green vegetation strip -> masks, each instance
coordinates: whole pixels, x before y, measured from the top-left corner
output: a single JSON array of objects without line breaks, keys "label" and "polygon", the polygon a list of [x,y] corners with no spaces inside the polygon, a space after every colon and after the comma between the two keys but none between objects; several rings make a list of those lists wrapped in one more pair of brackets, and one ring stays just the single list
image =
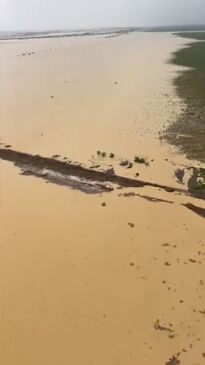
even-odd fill
[{"label": "green vegetation strip", "polygon": [[164,138],[170,143],[176,146],[190,159],[195,159],[205,163],[205,32],[187,32],[183,33],[178,33],[174,34],[181,37],[194,39],[195,41],[188,44],[185,48],[181,49],[174,53],[171,62],[173,64],[186,67],[184,70],[180,71],[177,77],[174,81],[178,95],[184,102],[186,106],[183,112],[172,125],[167,128]]}]

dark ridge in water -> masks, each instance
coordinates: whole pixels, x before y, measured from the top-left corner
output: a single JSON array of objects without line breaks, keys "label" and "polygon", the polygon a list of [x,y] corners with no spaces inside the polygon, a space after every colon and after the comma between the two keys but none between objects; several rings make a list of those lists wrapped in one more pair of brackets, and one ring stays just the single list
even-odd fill
[{"label": "dark ridge in water", "polygon": [[172,192],[176,191],[185,194],[189,195],[188,190],[176,188],[164,185],[122,176],[111,174],[108,172],[98,171],[69,163],[57,160],[53,158],[42,157],[38,155],[33,155],[16,151],[11,149],[0,148],[0,159],[10,161],[20,168],[24,175],[32,175],[60,185],[66,185],[83,191],[88,193],[95,193],[112,191],[114,188],[109,184],[114,184],[120,187],[135,187],[137,188],[147,186],[163,189],[168,192]]},{"label": "dark ridge in water", "polygon": [[188,204],[182,204],[190,210],[202,217],[205,218],[205,209],[200,207],[198,207],[190,203],[186,203]]}]

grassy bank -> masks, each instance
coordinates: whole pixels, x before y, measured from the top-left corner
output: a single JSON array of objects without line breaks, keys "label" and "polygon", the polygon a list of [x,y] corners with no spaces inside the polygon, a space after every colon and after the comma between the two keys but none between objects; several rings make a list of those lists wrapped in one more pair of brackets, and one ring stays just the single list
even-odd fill
[{"label": "grassy bank", "polygon": [[205,31],[205,24],[201,24],[203,25],[178,25],[160,26],[148,28],[147,31],[152,32],[197,32]]},{"label": "grassy bank", "polygon": [[165,134],[165,139],[172,144],[176,146],[191,159],[196,159],[205,162],[205,32],[189,32],[185,33],[176,33],[177,36],[193,39],[196,41],[190,43],[186,48],[181,49],[174,53],[171,62],[174,64],[181,66],[188,67],[179,73],[174,82],[178,95],[185,103],[186,107],[182,115],[177,119],[175,123],[169,126]]}]

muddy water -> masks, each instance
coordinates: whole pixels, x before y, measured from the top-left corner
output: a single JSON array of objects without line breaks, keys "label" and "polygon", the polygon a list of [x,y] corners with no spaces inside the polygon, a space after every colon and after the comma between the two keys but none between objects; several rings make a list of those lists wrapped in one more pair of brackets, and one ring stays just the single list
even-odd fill
[{"label": "muddy water", "polygon": [[[112,193],[94,196],[55,185],[30,176],[22,176],[12,164],[1,161],[1,168],[1,320],[2,365],[54,365],[58,364],[89,365],[119,364],[140,365],[165,364],[171,357],[180,352],[179,358],[182,364],[203,363],[204,342],[204,279],[205,231],[204,220],[180,204],[193,199],[148,188],[133,190],[142,195],[161,197],[174,203],[152,203],[140,197],[118,197],[123,193],[134,189],[116,190]],[[128,173],[133,176],[139,169],[142,178],[177,184],[173,177],[174,165],[188,162],[183,158],[158,141],[158,132],[169,119],[181,111],[181,102],[177,99],[170,82],[177,69],[165,63],[172,51],[181,45],[181,40],[165,34],[133,34],[113,39],[94,38],[23,41],[1,44],[0,51],[4,58],[1,74],[2,81],[0,92],[2,102],[1,115],[1,139],[17,150],[49,156],[56,153],[89,165],[97,149],[113,152],[117,155],[113,163],[121,173],[128,174],[126,170],[118,166],[118,156],[132,158],[136,153],[155,160],[148,166],[136,166]],[[170,330],[161,330],[155,325],[158,319],[161,326]],[[17,56],[25,52],[35,52],[35,55]],[[107,165],[112,162],[107,158],[102,161]],[[197,202],[199,206],[204,206],[203,202]]]},{"label": "muddy water", "polygon": [[[141,33],[113,39],[93,38],[46,40],[29,40],[0,45],[3,61],[1,72],[2,87],[0,91],[3,102],[1,113],[2,117],[1,130],[3,142],[11,144],[14,149],[37,153],[46,155],[61,154],[78,161],[87,162],[98,149],[125,157],[132,157],[136,155],[144,155],[149,158],[153,158],[161,153],[158,137],[159,129],[180,112],[180,104],[172,90],[169,86],[177,68],[166,64],[172,50],[176,49],[182,42],[180,39],[161,34],[146,34]],[[35,54],[20,56],[26,52]]]}]

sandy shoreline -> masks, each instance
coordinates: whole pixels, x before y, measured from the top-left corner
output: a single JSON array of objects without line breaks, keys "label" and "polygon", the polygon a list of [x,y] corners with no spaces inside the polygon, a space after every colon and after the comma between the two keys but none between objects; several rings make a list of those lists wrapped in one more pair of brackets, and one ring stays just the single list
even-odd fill
[{"label": "sandy shoreline", "polygon": [[[78,39],[36,40],[0,44],[0,52],[3,57],[3,66],[0,71],[1,81],[0,96],[3,101],[1,112],[1,142],[11,145],[11,149],[29,154],[50,157],[58,153],[60,162],[65,157],[73,163],[80,161],[87,170],[98,163],[103,170],[113,167],[116,174],[124,177],[141,180],[172,186],[177,190],[171,193],[147,186],[117,189],[107,194],[89,195],[30,176],[20,175],[18,168],[9,162],[1,160],[1,262],[2,266],[1,289],[3,296],[1,312],[2,344],[1,356],[5,365],[51,365],[71,363],[75,365],[109,365],[114,364],[139,365],[172,364],[168,359],[178,359],[182,365],[204,364],[204,293],[205,227],[203,217],[186,208],[185,204],[193,204],[204,210],[205,202],[190,196],[180,195],[177,189],[187,189],[189,166],[199,167],[197,162],[189,161],[170,146],[160,141],[160,133],[170,121],[180,114],[184,107],[176,95],[172,82],[178,68],[167,63],[171,53],[187,42],[170,34],[134,33],[120,37],[108,39],[95,37]],[[134,156],[144,156],[150,164],[135,164],[129,169],[120,165],[120,161],[126,159],[133,161]],[[176,178],[176,169],[185,169],[183,182]],[[98,150],[107,152],[104,158],[97,156]],[[115,157],[111,160],[108,153],[114,153]]]}]

